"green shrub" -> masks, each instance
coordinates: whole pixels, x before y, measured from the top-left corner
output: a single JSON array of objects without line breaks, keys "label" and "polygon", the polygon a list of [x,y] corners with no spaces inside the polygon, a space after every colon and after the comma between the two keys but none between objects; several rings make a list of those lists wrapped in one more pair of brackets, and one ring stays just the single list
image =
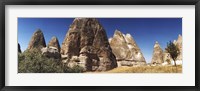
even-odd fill
[{"label": "green shrub", "polygon": [[74,66],[71,68],[67,66],[63,66],[63,72],[66,73],[80,73],[84,72],[84,68],[80,66],[76,65],[78,66]]},{"label": "green shrub", "polygon": [[19,73],[52,73],[63,72],[60,66],[59,67],[59,62],[61,61],[53,59],[52,58],[48,58],[43,56],[40,51],[36,50],[32,50],[30,51],[25,51],[25,52],[21,54],[20,53],[18,58],[19,62],[18,67],[19,67],[18,69]]},{"label": "green shrub", "polygon": [[35,49],[31,49],[33,50],[28,50],[22,53],[19,53],[18,56],[18,72],[21,73],[64,73],[62,72],[69,73],[78,73],[83,72],[83,68],[82,68],[78,66],[73,67],[71,68],[67,66],[63,66],[63,65],[60,60],[51,58],[48,58],[42,55],[41,52]]}]

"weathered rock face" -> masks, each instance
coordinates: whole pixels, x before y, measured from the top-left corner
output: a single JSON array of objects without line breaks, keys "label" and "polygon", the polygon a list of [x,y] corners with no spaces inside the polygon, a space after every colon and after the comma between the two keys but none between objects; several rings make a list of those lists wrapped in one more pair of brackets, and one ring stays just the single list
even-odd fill
[{"label": "weathered rock face", "polygon": [[[80,64],[85,66],[86,70],[95,71],[102,71],[109,70],[113,68],[117,67],[116,59],[113,53],[112,54],[112,50],[110,47],[105,30],[104,29],[98,21],[97,19],[91,18],[76,18],[71,25],[62,44],[61,50],[61,54],[64,56],[65,54],[68,60],[69,60],[69,64],[71,63],[75,64],[74,63]],[[78,57],[79,60],[75,62],[76,61],[71,60],[74,56]]]},{"label": "weathered rock face", "polygon": [[[131,56],[128,56],[131,55],[125,39],[123,35],[120,31],[116,30],[113,36],[113,38],[110,38],[110,45],[114,54],[115,55],[117,60],[121,60],[130,59]],[[128,53],[129,55],[127,55]]]},{"label": "weathered rock face", "polygon": [[127,35],[122,34],[119,30],[116,30],[113,36],[114,37],[109,39],[110,45],[114,54],[115,55],[118,62],[118,66],[130,66],[137,65],[146,64],[145,58],[144,58],[142,53],[136,43],[133,38],[130,34],[125,34]]},{"label": "weathered rock face", "polygon": [[48,45],[48,47],[54,47],[58,49],[58,52],[60,52],[60,45],[58,40],[57,37],[53,36],[49,42]]},{"label": "weathered rock face", "polygon": [[[154,52],[153,57],[151,63],[154,64],[160,64],[164,65],[162,64],[169,65],[174,65],[174,62],[171,56],[168,52],[164,51],[166,52],[163,52],[163,54],[161,57],[162,49],[161,50],[160,46],[157,42],[154,47]],[[177,58],[176,63],[179,65],[183,64],[182,63],[182,37],[183,36],[179,35],[177,40],[174,40],[173,42],[177,47],[178,45],[178,47],[180,51],[180,53]]]},{"label": "weathered rock face", "polygon": [[41,33],[43,32],[39,29],[35,31],[30,41],[27,49],[29,50],[34,49],[42,50],[40,49],[47,46],[46,45],[43,33]]},{"label": "weathered rock face", "polygon": [[56,47],[54,47],[50,46],[52,47],[45,47],[41,49],[42,54],[45,56],[49,58],[60,59],[61,59],[61,55]]},{"label": "weathered rock face", "polygon": [[21,48],[19,42],[18,45],[18,52],[21,53]]},{"label": "weathered rock face", "polygon": [[163,52],[163,61],[164,63],[171,64],[172,59],[170,54],[167,52]]},{"label": "weathered rock face", "polygon": [[154,46],[153,55],[152,59],[151,64],[162,64],[164,62],[163,59],[163,51],[160,46],[158,42],[156,41],[155,45]]},{"label": "weathered rock face", "polygon": [[177,45],[180,52],[180,53],[177,58],[177,60],[182,60],[182,37],[183,36],[179,35],[177,41],[174,42],[175,45]]}]

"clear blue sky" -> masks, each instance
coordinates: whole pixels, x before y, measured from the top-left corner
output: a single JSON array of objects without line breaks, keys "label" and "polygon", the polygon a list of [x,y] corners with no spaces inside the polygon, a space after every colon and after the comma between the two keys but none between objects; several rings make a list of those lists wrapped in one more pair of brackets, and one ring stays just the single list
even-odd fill
[{"label": "clear blue sky", "polygon": [[[164,51],[164,49],[168,41],[172,41],[178,38],[178,34],[182,34],[182,18],[98,18],[99,21],[102,25],[106,31],[108,38],[112,37],[116,29],[120,30],[123,34],[129,33],[132,35],[137,44],[140,48],[145,58],[148,63],[151,61],[153,51],[153,47],[155,43],[155,41],[158,41]],[[52,36],[56,36],[59,40],[60,45],[61,45],[68,30],[70,25],[72,22],[74,18],[18,18],[18,42],[19,42],[21,46],[21,50],[24,51],[27,47],[32,35],[35,31],[35,30],[39,28],[42,30],[45,37],[46,45],[49,42]]]}]

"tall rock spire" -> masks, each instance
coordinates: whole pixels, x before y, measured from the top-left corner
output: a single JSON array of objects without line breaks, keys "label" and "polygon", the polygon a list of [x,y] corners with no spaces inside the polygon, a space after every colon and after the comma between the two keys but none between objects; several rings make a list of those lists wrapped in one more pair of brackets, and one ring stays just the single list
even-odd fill
[{"label": "tall rock spire", "polygon": [[180,52],[180,53],[177,58],[177,60],[182,60],[182,37],[179,33],[177,41],[174,43],[178,48]]},{"label": "tall rock spire", "polygon": [[155,45],[154,46],[153,54],[151,63],[154,64],[162,64],[164,62],[163,59],[163,51],[160,46],[158,42],[156,41]]},{"label": "tall rock spire", "polygon": [[127,53],[129,52],[127,44],[125,39],[123,35],[119,30],[115,30],[115,32],[111,40],[110,41],[110,45],[115,56],[116,56],[117,60],[123,60],[127,58]]},{"label": "tall rock spire", "polygon": [[29,50],[32,49],[39,49],[39,50],[44,47],[46,47],[46,45],[43,33],[40,29],[37,29],[32,36],[31,40],[30,41],[27,49]]},{"label": "tall rock spire", "polygon": [[53,47],[57,48],[60,53],[60,45],[58,40],[57,37],[53,36],[49,42],[48,45],[49,48],[50,46]]},{"label": "tall rock spire", "polygon": [[[116,59],[110,47],[106,33],[104,29],[97,19],[93,18],[75,18],[73,22],[70,26],[70,27],[62,44],[61,50],[61,54],[63,55],[67,55],[69,59],[71,59],[75,56],[80,57],[78,56],[82,56],[83,53],[86,59],[87,57],[87,59],[80,63],[85,63],[84,66],[88,66],[85,68],[88,70],[97,70],[102,71],[109,70],[113,68],[117,67]],[[74,61],[72,60],[68,63],[72,63]]]},{"label": "tall rock spire", "polygon": [[118,61],[118,64],[122,66],[124,65],[125,66],[138,65],[135,63],[140,63],[145,64],[146,62],[140,49],[137,45],[135,41],[131,35],[130,34],[126,34],[126,35],[122,33],[118,30],[116,30],[112,38],[111,37],[109,41],[112,49],[112,50],[116,57]]}]

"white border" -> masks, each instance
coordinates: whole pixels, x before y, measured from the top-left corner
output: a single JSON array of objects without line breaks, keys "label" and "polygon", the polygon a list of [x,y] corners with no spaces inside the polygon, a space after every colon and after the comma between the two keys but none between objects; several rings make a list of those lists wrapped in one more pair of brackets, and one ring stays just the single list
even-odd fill
[{"label": "white border", "polygon": [[[36,6],[37,5],[6,5],[5,15],[6,21],[5,25],[6,39],[5,47],[6,45],[5,70],[5,85],[8,86],[195,86],[195,5],[175,5],[171,6],[165,5],[160,6],[146,5],[147,6],[142,5],[138,6],[139,5],[119,6],[116,5],[112,6],[85,6],[69,5],[57,6],[43,5],[45,6],[40,5]],[[135,73],[125,74],[120,73],[110,74],[112,73],[106,74],[107,73],[99,74],[93,74],[89,73],[85,74],[62,73],[56,74],[58,73],[49,73],[41,74],[37,73],[27,74],[17,74],[17,40],[16,42],[17,36],[17,17],[170,17],[168,18],[177,17],[183,17],[183,51],[183,73],[179,74],[165,74],[157,73],[159,74],[152,73],[154,74],[145,73],[139,74]]]}]

